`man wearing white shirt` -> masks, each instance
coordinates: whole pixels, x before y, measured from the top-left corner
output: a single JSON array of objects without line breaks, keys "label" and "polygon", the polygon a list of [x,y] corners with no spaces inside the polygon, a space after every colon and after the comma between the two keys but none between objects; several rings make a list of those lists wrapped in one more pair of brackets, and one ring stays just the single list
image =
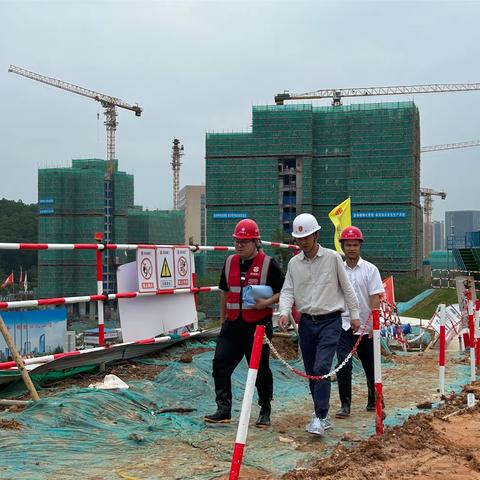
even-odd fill
[{"label": "man wearing white shirt", "polygon": [[[318,244],[318,232],[321,228],[313,215],[305,213],[294,218],[292,234],[302,251],[289,261],[286,277],[280,295],[279,308],[280,312],[279,323],[280,328],[284,329],[293,303],[301,314],[299,326],[299,338],[306,374],[313,376],[321,376],[330,372],[337,345],[342,331],[341,313],[348,307],[350,314],[352,330],[357,331],[360,324],[357,298],[344,268],[341,256],[335,251],[325,248]],[[331,425],[328,415],[331,386],[330,378],[309,381],[310,390],[314,403],[315,411],[306,429],[310,434],[322,435]]]},{"label": "man wearing white shirt", "polygon": [[[346,258],[344,264],[346,272],[358,298],[360,311],[361,330],[370,317],[371,311],[379,308],[380,296],[384,291],[383,285],[378,268],[374,265],[360,257],[360,252],[363,241],[363,234],[359,228],[352,226],[343,229],[340,238],[340,242]],[[357,354],[362,364],[366,376],[368,388],[368,401],[366,409],[371,412],[375,409],[374,367],[373,344],[371,329],[372,324],[370,318],[370,323],[357,348]],[[341,405],[340,410],[336,413],[336,418],[345,418],[350,415],[352,396],[352,359],[337,373],[337,380]],[[359,331],[351,330],[350,316],[346,313],[342,314],[343,327],[337,349],[338,364],[342,363],[351,351],[358,339]]]}]

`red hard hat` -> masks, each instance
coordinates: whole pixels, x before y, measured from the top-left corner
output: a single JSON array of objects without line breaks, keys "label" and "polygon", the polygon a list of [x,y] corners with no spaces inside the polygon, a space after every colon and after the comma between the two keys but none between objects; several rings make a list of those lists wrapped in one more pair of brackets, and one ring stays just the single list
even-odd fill
[{"label": "red hard hat", "polygon": [[236,226],[233,235],[234,238],[239,239],[243,239],[247,240],[252,239],[260,239],[260,233],[259,228],[257,224],[254,220],[248,219],[244,219],[239,221]]},{"label": "red hard hat", "polygon": [[364,239],[361,231],[358,227],[352,226],[350,226],[345,228],[342,232],[340,237],[340,241],[351,240],[358,240],[363,242]]}]

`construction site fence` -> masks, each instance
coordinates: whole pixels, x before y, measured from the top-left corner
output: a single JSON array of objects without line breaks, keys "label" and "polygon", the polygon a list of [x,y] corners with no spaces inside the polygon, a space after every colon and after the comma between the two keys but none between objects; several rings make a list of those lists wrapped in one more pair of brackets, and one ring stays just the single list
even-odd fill
[{"label": "construction site fence", "polygon": [[446,269],[432,269],[431,278],[431,288],[456,288],[456,277],[461,276],[465,276],[472,277],[474,283],[476,287],[476,289],[480,289],[480,271],[470,270]]}]

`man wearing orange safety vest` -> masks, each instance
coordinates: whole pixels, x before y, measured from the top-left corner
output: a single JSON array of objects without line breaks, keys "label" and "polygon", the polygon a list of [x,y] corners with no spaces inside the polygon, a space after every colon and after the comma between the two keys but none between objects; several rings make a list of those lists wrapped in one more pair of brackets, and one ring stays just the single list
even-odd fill
[{"label": "man wearing orange safety vest", "polygon": [[[237,224],[233,234],[235,254],[227,257],[222,271],[219,287],[221,292],[220,301],[220,315],[222,323],[213,361],[213,371],[217,408],[216,412],[203,418],[208,423],[229,423],[231,418],[232,397],[231,386],[231,375],[244,356],[249,362],[251,353],[256,326],[260,324],[265,325],[268,338],[272,338],[273,331],[272,322],[272,305],[278,302],[279,294],[283,284],[284,276],[277,262],[260,250],[260,233],[257,223],[250,219],[244,219]],[[270,425],[271,403],[273,395],[273,379],[269,364],[269,346],[263,345],[256,383],[260,412],[256,425],[261,427]],[[254,306],[243,302],[243,289],[250,285],[264,285],[272,287],[273,295],[268,298],[257,300]]]}]

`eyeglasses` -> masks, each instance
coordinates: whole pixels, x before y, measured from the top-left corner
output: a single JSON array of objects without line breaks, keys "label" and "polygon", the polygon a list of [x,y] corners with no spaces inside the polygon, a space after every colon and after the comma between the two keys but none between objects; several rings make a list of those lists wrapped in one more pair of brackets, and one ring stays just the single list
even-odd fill
[{"label": "eyeglasses", "polygon": [[244,240],[234,239],[233,241],[234,245],[244,246],[253,241],[251,240]]}]

